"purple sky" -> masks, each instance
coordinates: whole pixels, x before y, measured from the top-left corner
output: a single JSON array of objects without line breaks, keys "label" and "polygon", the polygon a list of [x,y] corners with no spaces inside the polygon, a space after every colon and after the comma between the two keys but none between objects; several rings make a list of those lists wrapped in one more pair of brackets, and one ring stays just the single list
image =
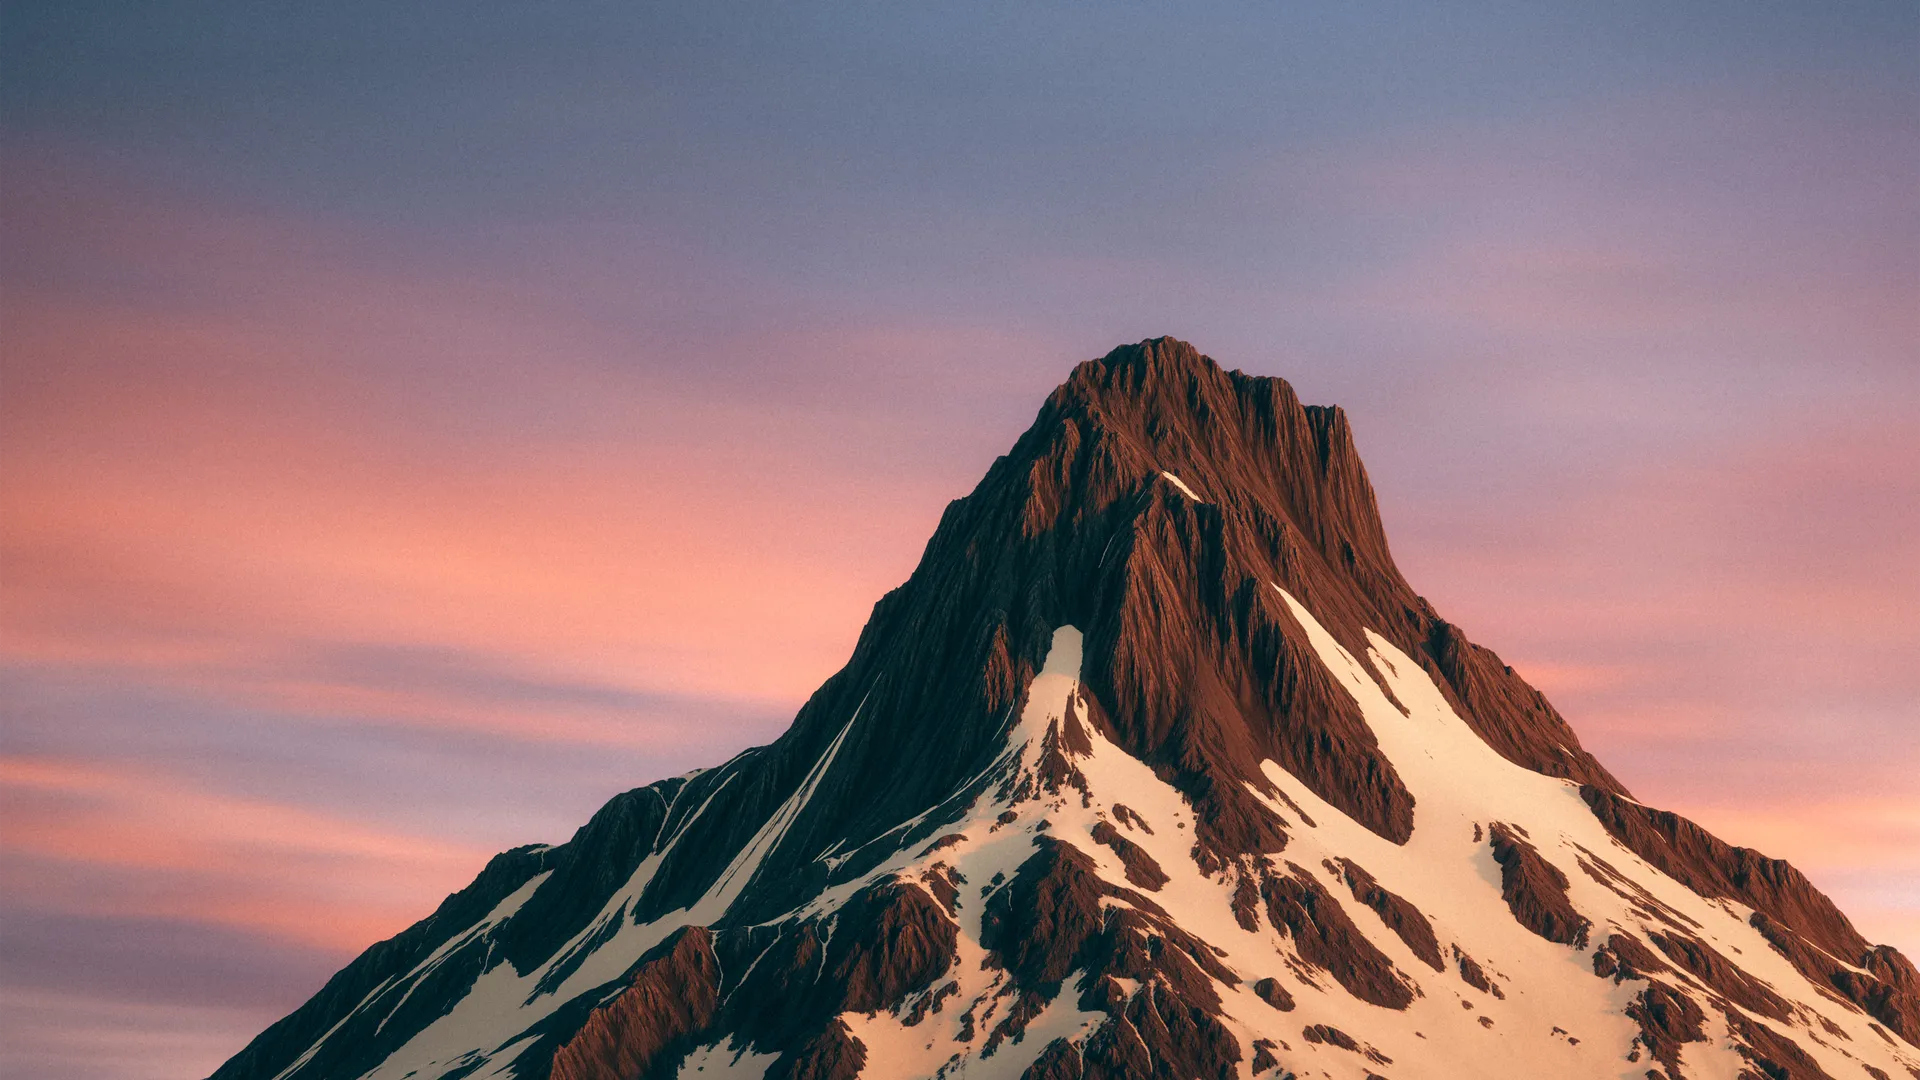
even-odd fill
[{"label": "purple sky", "polygon": [[0,29],[0,1075],[125,1078],[202,1076],[364,946],[418,918],[504,846],[563,839],[609,795],[769,739],[845,656],[872,602],[907,575],[946,500],[965,493],[1075,362],[1162,332],[1351,413],[1402,570],[1440,609],[1538,684],[1638,796],[1803,867],[1874,938],[1920,952],[1920,8],[1898,4],[1464,5],[1413,17],[1397,6],[975,7],[962,16],[865,5],[716,10],[717,5],[193,6],[16,4]]}]

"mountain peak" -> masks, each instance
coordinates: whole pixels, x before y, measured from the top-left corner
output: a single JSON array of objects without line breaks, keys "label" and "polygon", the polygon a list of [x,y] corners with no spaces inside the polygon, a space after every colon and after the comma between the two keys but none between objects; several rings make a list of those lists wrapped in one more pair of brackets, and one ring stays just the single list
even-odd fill
[{"label": "mountain peak", "polygon": [[1098,360],[1085,361],[1076,368],[1061,389],[1070,391],[1083,385],[1082,380],[1091,376],[1109,385],[1116,378],[1136,393],[1149,387],[1174,388],[1180,390],[1203,380],[1216,381],[1224,379],[1226,373],[1217,363],[1187,342],[1168,336],[1162,336],[1115,348]]},{"label": "mountain peak", "polygon": [[373,948],[216,1075],[223,1080],[354,1076],[911,1078],[990,1074],[1016,1080],[1323,1074],[1332,1075],[1618,1074],[1832,1076],[1844,1067],[1920,1069],[1920,972],[1894,950],[1873,947],[1796,871],[1632,800],[1539,693],[1416,596],[1394,565],[1346,416],[1301,403],[1285,381],[1225,371],[1185,342],[1159,337],[1079,365],[972,493],[950,504],[910,579],[878,601],[848,663],[813,695],[785,734],[716,768],[619,795],[566,845],[509,851],[431,918]]},{"label": "mountain peak", "polygon": [[[1096,446],[1103,464],[1077,479],[1122,487],[1163,473],[1176,478],[1183,490],[1204,503],[1209,489],[1232,501],[1263,501],[1302,528],[1337,558],[1347,558],[1342,543],[1384,570],[1392,565],[1370,483],[1353,445],[1350,424],[1338,407],[1304,406],[1285,380],[1227,371],[1186,342],[1164,336],[1115,349],[1102,358],[1081,363],[1051,397],[1012,455],[1015,459],[1075,454],[1085,443]],[[1109,499],[1121,493],[1113,486],[1080,493],[1093,499]]]}]

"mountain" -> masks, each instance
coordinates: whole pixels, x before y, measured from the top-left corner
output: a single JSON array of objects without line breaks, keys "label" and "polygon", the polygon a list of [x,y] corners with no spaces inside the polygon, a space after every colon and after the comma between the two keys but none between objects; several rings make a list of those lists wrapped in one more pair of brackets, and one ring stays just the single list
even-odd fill
[{"label": "mountain", "polygon": [[1339,409],[1303,406],[1285,382],[1224,371],[1185,343],[1157,338],[1080,365],[970,495],[949,505],[910,580],[878,601],[849,662],[813,695],[781,738],[715,767],[618,794],[565,844],[508,850],[426,919],[366,952],[214,1074],[215,1079],[517,1077],[527,1080],[951,1078],[1025,1080],[1269,1077],[1920,1077],[1920,971],[1894,948],[1872,945],[1796,870],[1634,800],[1540,694],[1416,595],[1395,567],[1347,420]]}]

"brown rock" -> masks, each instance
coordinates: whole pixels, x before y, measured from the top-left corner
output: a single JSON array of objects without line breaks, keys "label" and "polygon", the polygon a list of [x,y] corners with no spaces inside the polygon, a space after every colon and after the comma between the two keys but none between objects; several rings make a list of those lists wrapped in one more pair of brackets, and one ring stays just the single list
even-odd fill
[{"label": "brown rock", "polygon": [[1027,1025],[1043,1011],[1048,1001],[1030,988],[1015,993],[1012,1005],[991,1032],[982,1050],[982,1058],[992,1056],[1007,1038],[1017,1042],[1024,1036]]},{"label": "brown rock", "polygon": [[1128,1000],[1124,1015],[1110,1018],[1089,1037],[1083,1048],[1086,1080],[1237,1080],[1242,1053],[1236,1040],[1215,1014],[1183,1004],[1178,994],[1159,984],[1144,987]]},{"label": "brown rock", "polygon": [[1122,825],[1131,828],[1136,828],[1148,834],[1153,836],[1153,829],[1139,814],[1124,804],[1115,803],[1112,808],[1114,819]]},{"label": "brown rock", "polygon": [[1764,1024],[1734,1013],[1728,1013],[1728,1020],[1738,1041],[1738,1049],[1752,1067],[1740,1073],[1740,1080],[1835,1080],[1795,1043]]},{"label": "brown rock", "polygon": [[1417,957],[1437,971],[1444,971],[1444,963],[1430,922],[1411,902],[1379,885],[1366,871],[1350,860],[1340,859],[1339,869],[1357,901],[1372,909],[1390,929],[1394,931]]},{"label": "brown rock", "polygon": [[1580,793],[1610,834],[1640,857],[1702,896],[1731,898],[1749,906],[1835,956],[1861,956],[1869,947],[1843,914],[1800,873],[1784,861],[1769,859],[1753,850],[1725,844],[1694,823],[1671,812],[1654,810],[1615,794],[1586,785]]},{"label": "brown rock", "polygon": [[1691,998],[1661,983],[1654,982],[1628,1005],[1627,1015],[1640,1026],[1640,1041],[1675,1080],[1680,1079],[1678,1064],[1681,1044],[1704,1041],[1704,1013]]},{"label": "brown rock", "polygon": [[1612,978],[1617,984],[1628,979],[1646,979],[1651,974],[1667,973],[1673,970],[1636,938],[1624,932],[1617,932],[1609,936],[1608,941],[1593,953],[1593,966],[1596,974],[1604,978]]},{"label": "brown rock", "polygon": [[1353,1038],[1337,1028],[1323,1024],[1313,1024],[1303,1029],[1303,1036],[1308,1042],[1331,1045],[1350,1051],[1359,1052],[1360,1044]]},{"label": "brown rock", "polygon": [[1666,933],[1653,932],[1650,936],[1655,945],[1671,960],[1733,1003],[1751,1012],[1777,1020],[1787,1021],[1793,1012],[1790,1005],[1770,988],[1739,969],[1704,941],[1678,932]]},{"label": "brown rock", "polygon": [[1486,974],[1479,963],[1456,945],[1452,949],[1459,973],[1464,982],[1476,989],[1502,999],[1506,996],[1497,983]]},{"label": "brown rock", "polygon": [[1250,932],[1258,931],[1259,925],[1259,890],[1252,875],[1246,868],[1242,867],[1237,877],[1235,889],[1230,905],[1237,924],[1242,928]]},{"label": "brown rock", "polygon": [[1350,994],[1364,1001],[1390,1009],[1405,1009],[1413,999],[1413,991],[1398,976],[1390,960],[1357,929],[1337,902],[1308,871],[1289,863],[1290,875],[1269,874],[1263,881],[1262,892],[1272,926],[1290,935],[1303,960],[1331,974]]},{"label": "brown rock", "polygon": [[1272,1040],[1264,1039],[1258,1039],[1253,1044],[1255,1052],[1251,1064],[1252,1070],[1256,1076],[1278,1065],[1278,1059],[1273,1052],[1277,1045]]},{"label": "brown rock", "polygon": [[768,1070],[765,1080],[857,1080],[866,1060],[866,1048],[850,1031],[843,1021],[834,1020],[826,1029],[804,1044],[782,1055]]},{"label": "brown rock", "polygon": [[938,902],[920,887],[890,881],[859,891],[840,909],[826,955],[826,976],[843,1009],[866,1013],[890,1007],[910,994],[931,985],[951,968],[956,958],[958,928]]},{"label": "brown rock", "polygon": [[1119,834],[1112,824],[1103,821],[1096,824],[1092,830],[1092,839],[1108,847],[1122,860],[1126,879],[1133,884],[1151,891],[1158,891],[1171,879],[1145,850]]},{"label": "brown rock", "polygon": [[[1235,984],[1238,980],[1203,943],[1176,925],[1149,898],[1101,880],[1090,857],[1069,844],[1043,837],[1009,883],[989,900],[983,919],[982,944],[989,948],[989,961],[1013,973],[1017,985],[1037,991],[1043,1000],[1051,1000],[1068,974],[1077,971],[1148,981],[1156,976],[1195,1008],[1217,1013],[1220,1004],[1213,982]],[[1121,900],[1125,906],[1103,906],[1105,897]],[[1097,983],[1090,977],[1085,984],[1090,990]]]},{"label": "brown rock", "polygon": [[1045,1047],[1035,1061],[1022,1073],[1021,1080],[1081,1080],[1084,1070],[1080,1052],[1074,1044],[1065,1038],[1056,1038]]},{"label": "brown rock", "polygon": [[1512,826],[1494,822],[1490,827],[1490,844],[1502,871],[1502,896],[1517,921],[1546,940],[1585,948],[1590,921],[1575,910],[1567,893],[1569,881],[1561,871],[1542,857]]},{"label": "brown rock", "polygon": [[1269,1005],[1280,1011],[1292,1011],[1295,1007],[1295,1002],[1291,995],[1275,978],[1268,977],[1258,980],[1252,987],[1255,994]]},{"label": "brown rock", "polygon": [[684,927],[647,954],[635,966],[627,988],[607,1004],[592,1013],[576,1035],[556,1051],[550,1073],[553,1080],[625,1080],[643,1075],[690,1050],[713,1021],[718,1008],[719,968],[713,952],[711,934],[703,927]]}]

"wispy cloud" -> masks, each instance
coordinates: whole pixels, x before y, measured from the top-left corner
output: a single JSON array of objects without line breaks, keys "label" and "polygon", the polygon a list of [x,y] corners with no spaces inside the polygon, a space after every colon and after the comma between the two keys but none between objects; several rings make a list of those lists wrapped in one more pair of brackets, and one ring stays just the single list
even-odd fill
[{"label": "wispy cloud", "polygon": [[202,1074],[278,1017],[271,1008],[115,1001],[87,995],[53,993],[0,983],[0,1041],[9,1070],[45,1080],[90,1080],[106,1074],[136,1080],[172,1080]]},{"label": "wispy cloud", "polygon": [[[180,777],[72,761],[0,757],[0,801],[6,808],[0,838],[10,903],[115,916],[159,917],[234,926],[344,952],[397,931],[424,914],[415,908],[418,895],[449,892],[473,874],[490,853],[264,800],[239,798],[201,789]],[[109,885],[103,889],[80,890],[61,887],[84,879]]]}]

